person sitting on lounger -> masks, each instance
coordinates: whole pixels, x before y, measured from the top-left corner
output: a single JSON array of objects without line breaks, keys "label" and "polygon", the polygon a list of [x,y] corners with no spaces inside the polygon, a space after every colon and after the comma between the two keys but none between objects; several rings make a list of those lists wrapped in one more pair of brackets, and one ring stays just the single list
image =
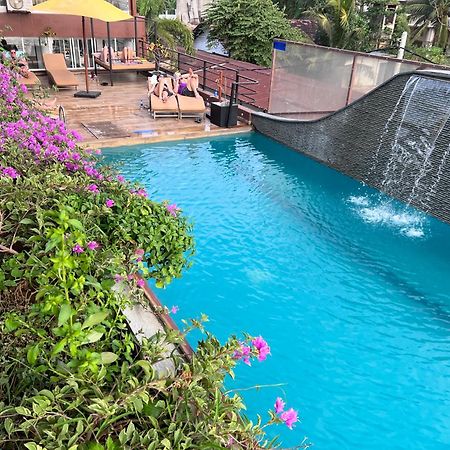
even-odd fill
[{"label": "person sitting on lounger", "polygon": [[202,96],[198,93],[199,80],[198,75],[193,72],[192,68],[189,68],[188,73],[183,75],[178,72],[174,74],[176,92],[181,95],[198,98]]},{"label": "person sitting on lounger", "polygon": [[20,76],[25,77],[23,78],[28,78],[30,74],[28,64],[23,54],[19,54],[17,47],[14,45],[10,48],[9,52],[5,52],[1,55],[4,62],[8,61],[12,68],[18,72]]},{"label": "person sitting on lounger", "polygon": [[164,75],[158,75],[154,74],[148,78],[148,95],[155,94],[163,103],[167,102],[168,98],[175,94],[172,88],[168,83]]},{"label": "person sitting on lounger", "polygon": [[124,46],[122,53],[122,62],[126,64],[128,64],[131,62],[133,62],[134,57],[134,53],[132,49],[129,47]]},{"label": "person sitting on lounger", "polygon": [[114,54],[113,50],[106,46],[104,46],[100,53],[99,58],[101,60],[107,63],[109,62],[109,61],[110,49],[111,51],[112,59],[114,59]]}]

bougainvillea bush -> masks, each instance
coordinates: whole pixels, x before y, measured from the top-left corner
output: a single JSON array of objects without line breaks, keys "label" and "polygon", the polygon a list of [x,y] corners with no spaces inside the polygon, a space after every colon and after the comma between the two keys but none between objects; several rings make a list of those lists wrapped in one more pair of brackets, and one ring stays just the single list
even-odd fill
[{"label": "bougainvillea bush", "polygon": [[[241,397],[222,394],[224,378],[231,374],[236,364],[266,359],[271,350],[263,338],[246,336],[221,343],[207,332],[192,358],[182,357],[177,347],[193,327],[203,329],[203,320],[190,320],[183,332],[169,330],[139,342],[130,330],[123,311],[135,302],[145,302],[142,276],[163,287],[189,266],[193,250],[192,228],[175,205],[151,201],[142,187],[128,183],[112,169],[99,166],[95,152],[79,147],[77,133],[68,131],[63,123],[40,112],[25,97],[26,89],[18,84],[12,72],[0,64],[0,278],[0,449],[176,449],[253,448],[272,447],[274,443],[265,441],[264,425],[250,423],[238,415],[243,406]],[[291,428],[298,419],[296,411],[285,408],[283,399],[277,399],[274,411],[270,412],[268,423],[284,423]],[[155,364],[168,357],[167,348],[175,348],[170,355],[176,370],[162,373],[155,370]]]}]

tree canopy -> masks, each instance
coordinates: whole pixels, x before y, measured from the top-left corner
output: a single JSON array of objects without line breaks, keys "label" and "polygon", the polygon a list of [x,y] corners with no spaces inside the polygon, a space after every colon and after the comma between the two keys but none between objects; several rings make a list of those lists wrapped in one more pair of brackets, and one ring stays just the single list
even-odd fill
[{"label": "tree canopy", "polygon": [[271,56],[272,42],[274,38],[281,38],[296,41],[304,41],[308,39],[299,31],[293,28],[282,11],[270,0],[216,0],[208,7],[206,22],[210,30],[208,39],[210,43],[221,43],[233,58],[265,66],[271,65]]}]

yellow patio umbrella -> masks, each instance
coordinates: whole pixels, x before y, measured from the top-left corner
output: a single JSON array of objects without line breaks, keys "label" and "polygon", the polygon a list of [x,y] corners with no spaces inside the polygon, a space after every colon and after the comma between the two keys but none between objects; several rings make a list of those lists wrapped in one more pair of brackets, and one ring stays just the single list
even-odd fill
[{"label": "yellow patio umbrella", "polygon": [[78,16],[82,17],[83,46],[86,92],[80,91],[75,94],[77,96],[94,98],[101,94],[98,92],[89,92],[88,79],[88,65],[85,20],[86,17],[101,20],[107,22],[114,22],[132,19],[132,16],[104,0],[49,0],[32,7],[30,11],[36,11],[57,14]]}]

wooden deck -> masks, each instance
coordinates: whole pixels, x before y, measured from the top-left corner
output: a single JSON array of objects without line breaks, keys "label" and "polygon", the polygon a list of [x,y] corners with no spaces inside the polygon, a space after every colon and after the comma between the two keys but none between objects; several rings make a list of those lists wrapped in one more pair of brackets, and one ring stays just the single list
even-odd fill
[{"label": "wooden deck", "polygon": [[[153,119],[148,110],[146,79],[143,75],[134,73],[117,73],[113,75],[114,86],[102,86],[101,83],[108,81],[108,74],[104,72],[99,72],[99,84],[91,83],[90,90],[101,91],[101,95],[94,99],[73,97],[75,89],[62,89],[53,94],[50,90],[51,98],[57,96],[56,104],[64,106],[68,128],[78,131],[83,136],[83,142],[90,146],[99,147],[126,145],[167,140],[175,140],[220,135],[232,133],[249,131],[251,127],[239,123],[235,128],[220,128],[210,123],[208,119],[201,123],[196,123],[194,118],[184,118],[180,120],[173,118],[161,118]],[[84,90],[84,74],[76,74],[80,81],[79,90]],[[46,76],[39,76],[43,86],[48,86],[48,80]],[[144,104],[144,108],[140,108],[141,100]]]}]

